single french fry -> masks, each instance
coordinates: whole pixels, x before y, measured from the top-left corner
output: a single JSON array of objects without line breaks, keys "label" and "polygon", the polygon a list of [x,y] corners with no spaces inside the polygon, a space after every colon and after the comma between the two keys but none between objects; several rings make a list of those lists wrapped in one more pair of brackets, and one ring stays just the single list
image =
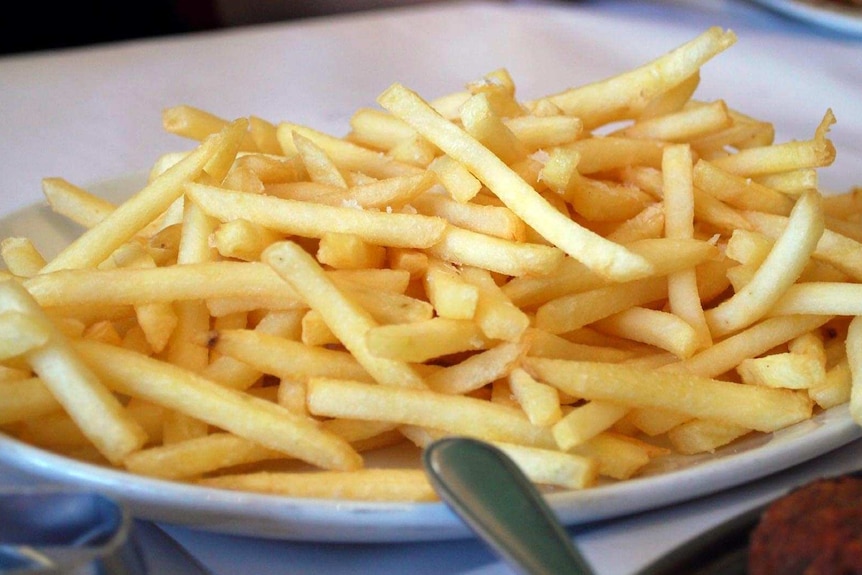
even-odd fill
[{"label": "single french fry", "polygon": [[715,336],[722,336],[747,326],[761,318],[799,276],[816,248],[824,229],[823,215],[818,196],[809,192],[800,198],[789,217],[787,226],[756,273],[740,292],[736,293],[729,299],[704,313],[711,332]]},{"label": "single french fry", "polygon": [[445,188],[456,201],[464,203],[475,197],[482,188],[482,184],[464,165],[447,155],[443,155],[434,159],[429,166],[429,170],[434,173]]},{"label": "single french fry", "polygon": [[615,363],[621,362],[631,358],[634,354],[633,350],[624,349],[620,346],[579,343],[558,335],[552,334],[546,331],[533,328],[529,328],[527,336],[530,340],[529,354],[534,356],[560,359],[583,360],[594,360]]},{"label": "single french fry", "polygon": [[700,69],[706,62],[735,43],[736,37],[734,33],[712,27],[692,40],[645,65],[604,80],[567,90],[547,98],[569,115],[582,118],[586,129],[590,130],[610,122],[636,117],[654,98],[684,82]]},{"label": "single french fry", "polygon": [[746,358],[736,368],[744,383],[791,389],[805,389],[822,383],[826,377],[825,365],[816,358],[798,353],[778,353],[754,358]]},{"label": "single french fry", "polygon": [[503,451],[532,481],[539,484],[557,486],[570,489],[583,489],[595,485],[599,469],[598,462],[593,458],[572,453],[564,453],[556,450],[536,448],[499,441],[491,443]]},{"label": "single french fry", "polygon": [[260,372],[272,374],[280,378],[303,381],[315,376],[324,376],[362,381],[374,381],[353,356],[346,352],[311,346],[259,330],[237,329],[209,333],[207,344],[209,349],[242,361]]},{"label": "single french fry", "polygon": [[[229,122],[211,113],[196,107],[185,105],[179,105],[167,108],[162,111],[162,127],[169,133],[198,141],[202,141],[211,135],[219,132],[227,126]],[[251,138],[246,136],[239,151],[256,151],[257,147]]]},{"label": "single french fry", "polygon": [[583,124],[582,119],[564,115],[548,116],[525,115],[511,118],[506,118],[502,121],[519,142],[530,152],[552,148],[570,143],[580,137],[583,131]]},{"label": "single french fry", "polygon": [[573,448],[573,453],[588,457],[597,461],[599,474],[617,480],[623,480],[631,478],[641,469],[651,461],[655,448],[645,442],[611,432],[604,432],[584,443]]},{"label": "single french fry", "polygon": [[510,209],[500,206],[481,205],[476,203],[459,202],[448,198],[440,194],[426,194],[413,200],[412,205],[421,213],[431,216],[442,217],[455,226],[508,240],[523,241],[527,239],[526,226]]},{"label": "single french fry", "polygon": [[668,437],[675,450],[681,454],[688,455],[711,452],[749,433],[751,430],[743,426],[710,420],[696,419],[675,427],[668,432]]},{"label": "single french fry", "polygon": [[[624,365],[603,364],[592,362],[571,362],[530,357],[525,361],[527,370],[539,380],[551,384],[569,394],[587,399],[609,401],[631,406],[647,406],[677,411],[696,417],[725,421],[761,431],[773,431],[808,418],[812,411],[811,401],[806,395],[793,391],[727,382],[679,372],[657,371],[644,371]],[[764,405],[774,406],[765,410]]]},{"label": "single french fry", "polygon": [[836,120],[829,109],[818,128],[814,138],[810,140],[789,142],[768,146],[748,148],[737,153],[712,160],[716,166],[739,176],[751,177],[813,167],[829,166],[835,159],[835,147],[826,136],[828,129]]},{"label": "single french fry", "polygon": [[0,312],[0,361],[18,357],[37,349],[47,344],[51,337],[51,332],[46,323],[36,321],[26,312],[15,309]]},{"label": "single french fry", "polygon": [[42,178],[42,191],[53,211],[86,228],[94,227],[102,221],[117,208],[113,203],[92,194],[86,190],[75,185],[62,178]]},{"label": "single french fry", "polygon": [[850,370],[849,363],[846,358],[829,369],[824,380],[810,387],[808,390],[809,395],[821,409],[826,409],[847,403],[850,399],[852,390],[852,375]]},{"label": "single french fry", "polygon": [[356,144],[321,132],[308,127],[289,122],[282,122],[277,125],[277,138],[286,156],[297,152],[293,142],[293,134],[297,134],[310,140],[327,154],[339,170],[361,172],[376,178],[385,178],[389,177],[416,174],[422,172],[420,168],[396,160],[372,150]]},{"label": "single french fry", "polygon": [[862,285],[853,283],[825,282],[811,282],[791,285],[769,310],[769,316],[797,314],[812,314],[853,316],[862,315]]},{"label": "single french fry", "polygon": [[667,294],[667,281],[663,278],[650,278],[645,280],[638,280],[559,297],[541,305],[536,311],[535,324],[537,328],[556,334],[569,332],[632,307],[646,304],[665,298]]},{"label": "single french fry", "polygon": [[401,324],[381,325],[369,328],[365,334],[365,343],[369,352],[376,358],[412,363],[420,363],[430,359],[465,351],[485,349],[489,346],[489,342],[478,325],[470,320],[460,320],[441,317],[435,317],[427,320]]},{"label": "single french fry", "polygon": [[295,131],[292,135],[293,144],[302,159],[311,181],[334,186],[340,188],[347,188],[347,183],[345,177],[327,154],[311,140]]},{"label": "single french fry", "polygon": [[283,235],[244,219],[236,219],[222,223],[213,231],[212,238],[216,249],[222,257],[247,261],[259,260],[260,255],[266,247],[278,240],[283,239]]},{"label": "single french fry", "polygon": [[472,319],[476,311],[479,295],[478,288],[466,281],[462,276],[460,271],[450,264],[434,259],[430,259],[424,278],[424,286],[429,301],[434,306],[436,314],[440,317],[454,319]]},{"label": "single french fry", "polygon": [[531,319],[527,314],[512,303],[487,270],[471,267],[462,269],[463,278],[477,289],[477,305],[473,317],[487,338],[513,342],[521,341],[525,332],[530,325]]},{"label": "single french fry", "polygon": [[457,364],[443,368],[426,377],[425,381],[429,388],[440,393],[457,394],[465,394],[478,389],[497,380],[504,378],[509,374],[529,347],[524,343],[501,343],[485,351],[470,356]]},{"label": "single french fry", "polygon": [[540,244],[511,241],[449,225],[438,242],[427,248],[428,253],[441,259],[457,264],[477,267],[511,276],[538,275],[546,275],[555,269],[563,259],[565,253],[554,247]]},{"label": "single french fry", "polygon": [[462,125],[467,132],[491,151],[506,164],[512,164],[525,159],[529,152],[527,148],[506,125],[501,118],[494,110],[488,94],[479,92],[467,100],[461,107],[460,111]]},{"label": "single french fry", "polygon": [[733,120],[729,113],[725,102],[720,100],[701,105],[691,106],[675,112],[639,120],[630,126],[617,131],[614,135],[630,138],[636,138],[658,140],[670,142],[685,142],[714,133],[731,125]]},{"label": "single french fry", "polygon": [[670,114],[683,109],[690,101],[696,90],[699,87],[701,78],[699,69],[693,73],[687,78],[672,88],[657,95],[649,102],[645,106],[637,118],[640,120],[645,120],[663,115]]},{"label": "single french fry", "polygon": [[543,426],[555,424],[562,416],[559,394],[555,388],[537,381],[521,368],[516,366],[509,374],[508,382],[513,395],[532,423],[536,425]]},{"label": "single french fry", "polygon": [[693,167],[693,182],[698,188],[739,209],[759,211],[783,215],[788,215],[792,209],[794,200],[781,192],[754,181],[750,178],[741,177],[718,167],[711,162],[701,159]]},{"label": "single french fry", "polygon": [[[131,305],[188,300],[218,298],[267,297],[269,305],[277,309],[297,308],[303,305],[298,295],[277,276],[270,267],[260,262],[241,262],[221,261],[198,264],[149,268],[64,270],[50,273],[42,273],[23,282],[25,286],[42,307],[87,304],[118,305]],[[111,286],[110,290],[102,289],[107,285]]]},{"label": "single french fry", "polygon": [[3,240],[0,244],[0,254],[9,272],[19,277],[31,277],[39,272],[44,266],[46,261],[29,238],[11,237]]},{"label": "single french fry", "polygon": [[98,343],[81,341],[74,344],[76,350],[90,367],[108,382],[115,391],[150,401],[200,420],[270,448],[329,469],[357,469],[363,465],[361,457],[343,440],[321,430],[315,422],[307,418],[297,416],[271,402],[253,397],[219,385],[187,370],[115,347]]},{"label": "single french fry", "polygon": [[381,110],[373,108],[360,108],[354,112],[350,119],[351,132],[347,135],[349,140],[358,144],[383,151],[389,150],[407,139],[417,135],[411,127],[399,119]]},{"label": "single french fry", "polygon": [[696,350],[704,346],[700,336],[691,324],[676,314],[637,306],[633,306],[625,310],[594,322],[593,326],[601,332],[635,341],[649,344],[668,351],[680,358],[687,358],[692,356]]},{"label": "single french fry", "polygon": [[756,177],[752,179],[759,184],[787,195],[794,198],[809,190],[813,191],[819,189],[819,178],[817,169],[813,168],[801,168],[801,169],[785,171],[772,174],[767,174]]},{"label": "single french fry", "polygon": [[575,446],[583,443],[602,432],[608,430],[611,426],[628,413],[628,407],[601,400],[593,400],[575,407],[553,425],[552,430],[556,443],[562,451],[569,451]]},{"label": "single french fry", "polygon": [[311,413],[322,416],[380,420],[420,426],[490,440],[506,441],[522,445],[541,447],[552,447],[554,442],[547,428],[532,425],[520,411],[483,400],[466,396],[442,394],[429,390],[367,384],[345,380],[314,378],[309,381],[308,402]]},{"label": "single french fry", "polygon": [[[676,144],[665,149],[662,162],[663,184],[663,202],[665,214],[665,237],[682,239],[694,237],[694,209],[693,159],[690,147],[684,144]],[[708,347],[711,343],[712,337],[705,316],[698,288],[695,268],[692,267],[668,274],[668,304],[671,312],[682,319],[692,328],[693,340],[689,346],[675,347],[668,350],[682,357],[687,357],[697,348]]]},{"label": "single french fry", "polygon": [[283,453],[267,448],[247,439],[229,433],[221,432],[201,437],[196,437],[165,445],[152,447],[131,454],[123,460],[123,465],[131,472],[147,476],[163,478],[188,480],[212,472],[237,465],[259,462],[268,459],[285,458]]},{"label": "single french fry", "polygon": [[333,472],[319,471],[295,473],[261,472],[236,475],[226,475],[198,480],[198,484],[207,487],[266,493],[290,497],[377,501],[400,501],[424,502],[438,500],[435,492],[421,469],[388,469],[365,469],[347,472]]},{"label": "single french fry", "polygon": [[11,381],[3,380],[0,384],[0,394],[5,399],[0,405],[0,424],[4,425],[38,417],[63,410],[62,407],[51,392],[38,377],[29,377]]},{"label": "single french fry", "polygon": [[354,269],[379,268],[383,266],[386,260],[386,249],[382,246],[369,243],[353,234],[331,232],[324,233],[320,240],[317,256],[319,262],[337,269]]},{"label": "single french fry", "polygon": [[306,237],[319,237],[329,232],[336,232],[353,234],[371,243],[388,246],[426,248],[438,241],[445,230],[446,223],[443,219],[414,214],[373,211],[340,206],[330,206],[231,191],[195,183],[187,189],[187,195],[209,215],[223,221],[245,219],[281,233]]}]

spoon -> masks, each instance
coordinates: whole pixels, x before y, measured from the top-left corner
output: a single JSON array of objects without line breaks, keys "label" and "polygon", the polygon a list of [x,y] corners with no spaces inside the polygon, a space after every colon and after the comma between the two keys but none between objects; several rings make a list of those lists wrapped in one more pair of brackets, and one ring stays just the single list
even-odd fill
[{"label": "spoon", "polygon": [[424,451],[423,462],[433,487],[444,502],[494,551],[518,572],[524,575],[593,575],[593,570],[574,546],[565,530],[538,490],[510,458],[497,448],[487,443],[469,438],[451,437],[435,441]]}]

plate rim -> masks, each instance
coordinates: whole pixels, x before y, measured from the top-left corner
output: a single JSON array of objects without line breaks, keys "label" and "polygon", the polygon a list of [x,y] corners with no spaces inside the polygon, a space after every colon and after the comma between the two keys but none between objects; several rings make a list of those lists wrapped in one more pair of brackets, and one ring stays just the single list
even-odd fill
[{"label": "plate rim", "polygon": [[[139,518],[221,533],[290,541],[371,543],[446,540],[472,537],[472,532],[441,502],[373,502],[291,498],[275,495],[225,490],[136,475],[126,471],[77,460],[31,445],[0,432],[0,462],[27,475],[81,489],[94,489],[120,500]],[[680,503],[748,483],[815,458],[862,437],[862,429],[851,420],[848,406],[844,404],[819,413],[814,418],[786,428],[783,435],[796,435],[800,426],[815,427],[795,437],[770,436],[764,445],[735,453],[733,449],[717,458],[707,459],[683,469],[663,474],[636,478],[577,491],[550,493],[546,499],[565,526],[578,526]],[[721,477],[717,485],[700,479]]]},{"label": "plate rim", "polygon": [[[221,533],[283,540],[329,542],[401,542],[458,539],[472,537],[472,533],[442,502],[420,503],[366,502],[306,499],[225,490],[136,475],[123,470],[80,461],[27,444],[0,431],[0,464],[37,478],[80,488],[97,489],[123,501],[138,517]],[[753,481],[817,457],[862,437],[862,427],[852,421],[847,403],[819,412],[812,418],[771,434],[759,434],[716,451],[717,455],[687,456],[686,467],[665,473],[630,479],[577,491],[559,491],[546,494],[552,508],[566,526],[582,525],[684,502]],[[147,172],[134,172],[95,182],[88,189],[113,201],[129,194],[129,187],[145,184]],[[34,203],[0,217],[0,224],[26,214],[48,226],[47,219],[57,217],[44,204]],[[743,448],[750,441],[765,443],[756,447]]]},{"label": "plate rim", "polygon": [[849,7],[843,6],[836,2],[804,0],[751,0],[756,4],[791,18],[844,34],[854,36],[862,36],[862,7]]}]

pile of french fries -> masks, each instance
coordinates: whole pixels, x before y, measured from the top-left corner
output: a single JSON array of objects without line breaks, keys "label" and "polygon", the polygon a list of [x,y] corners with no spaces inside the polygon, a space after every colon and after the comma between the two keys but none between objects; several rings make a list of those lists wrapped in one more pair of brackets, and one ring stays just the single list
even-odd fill
[{"label": "pile of french fries", "polygon": [[821,193],[817,170],[834,162],[835,150],[827,135],[835,117],[828,110],[809,139],[775,143],[773,126],[718,101],[694,99],[703,65],[735,43],[734,33],[714,27],[651,62],[607,79],[533,100],[521,100],[506,69],[495,70],[452,93],[430,101],[398,83],[383,91],[376,106],[357,109],[343,138],[285,121],[276,124],[254,116],[229,121],[188,105],[164,110],[163,129],[196,142],[196,148],[155,158],[147,185],[116,206],[61,178],[44,178],[44,192],[52,208],[85,230],[48,262],[28,238],[10,237],[1,243],[5,274],[0,282],[0,430],[51,451],[149,476],[213,487],[317,498],[424,501],[436,498],[419,465],[370,464],[388,448],[416,451],[446,434],[479,437],[505,450],[535,483],[551,489],[579,489],[634,477],[663,456],[709,453],[753,433],[768,434],[848,401],[855,421],[862,421],[862,193]]}]

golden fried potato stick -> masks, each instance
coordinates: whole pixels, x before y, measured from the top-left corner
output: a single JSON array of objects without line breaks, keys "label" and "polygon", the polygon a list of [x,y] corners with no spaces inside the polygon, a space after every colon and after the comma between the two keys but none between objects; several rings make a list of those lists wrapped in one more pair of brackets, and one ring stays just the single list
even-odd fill
[{"label": "golden fried potato stick", "polygon": [[[178,105],[167,108],[162,111],[162,126],[166,132],[194,140],[203,141],[209,136],[223,130],[230,122],[202,109],[187,105]],[[257,147],[250,134],[245,136],[239,150],[245,152],[252,152],[257,151]]]},{"label": "golden fried potato stick", "polygon": [[346,441],[321,429],[317,423],[309,418],[295,415],[274,403],[222,386],[188,370],[140,354],[102,343],[81,340],[74,343],[74,348],[87,364],[116,392],[147,400],[172,410],[180,412],[270,448],[312,463],[326,469],[348,470],[362,468],[363,460]]},{"label": "golden fried potato stick", "polygon": [[764,316],[781,296],[799,277],[814,252],[824,230],[824,223],[819,194],[808,192],[800,198],[789,217],[787,226],[774,244],[766,259],[748,283],[741,290],[717,306],[705,312],[706,321],[713,336],[719,337],[748,326]]},{"label": "golden fried potato stick", "polygon": [[4,399],[0,406],[0,421],[2,425],[38,418],[45,415],[62,411],[62,407],[48,388],[37,376],[23,379],[10,381],[0,381],[0,394]]},{"label": "golden fried potato stick", "polygon": [[[279,309],[305,307],[296,292],[286,285],[270,267],[258,262],[217,261],[200,264],[146,268],[133,268],[62,270],[50,273],[43,273],[24,281],[24,285],[42,307],[50,307],[85,304],[119,305],[132,305],[200,299],[219,298],[266,297],[272,307]],[[107,285],[111,286],[110,291],[103,288]]]},{"label": "golden fried potato stick", "polygon": [[35,321],[25,311],[12,310],[0,311],[0,361],[4,361],[22,356],[28,352],[43,346],[50,340],[51,333],[46,324]]},{"label": "golden fried potato stick", "polygon": [[311,346],[259,330],[239,329],[227,329],[213,332],[209,335],[208,347],[212,350],[244,362],[261,372],[294,380],[305,381],[312,377],[321,376],[351,379],[369,382],[374,381],[371,377],[352,355],[346,352]]},{"label": "golden fried potato stick", "polygon": [[367,501],[427,502],[438,500],[435,492],[423,470],[417,469],[387,468],[388,469],[365,469],[348,472],[333,472],[319,471],[296,473],[261,472],[231,475],[202,479],[197,484],[209,487],[266,493],[290,497],[358,500]]},{"label": "golden fried potato stick", "polygon": [[325,152],[339,169],[348,172],[353,171],[362,173],[375,178],[386,178],[398,176],[421,174],[421,168],[394,159],[376,151],[295,123],[282,122],[277,125],[277,137],[285,155],[290,156],[298,151],[293,142],[293,134],[297,133],[310,140]]},{"label": "golden fried potato stick", "polygon": [[834,144],[826,137],[829,127],[836,121],[832,111],[828,110],[816,131],[814,138],[810,140],[785,142],[786,143],[744,149],[736,153],[714,159],[713,163],[719,168],[740,176],[752,177],[808,168],[814,168],[828,166],[834,161],[836,153]]},{"label": "golden fried potato stick", "polygon": [[645,65],[607,79],[564,91],[546,98],[568,114],[583,119],[585,129],[590,130],[609,122],[634,118],[657,97],[689,79],[708,61],[735,43],[736,34],[713,26],[699,36]]},{"label": "golden fried potato stick", "polygon": [[147,448],[134,453],[125,458],[124,465],[131,472],[147,476],[169,479],[194,479],[201,475],[236,465],[255,463],[263,460],[285,458],[284,453],[270,449],[250,440],[225,432],[217,432],[207,435]]},{"label": "golden fried potato stick", "polygon": [[0,241],[0,256],[10,272],[19,277],[31,277],[39,272],[44,266],[46,261],[33,243],[29,238],[17,237],[10,237]]},{"label": "golden fried potato stick", "polygon": [[848,316],[855,316],[862,315],[862,284],[839,282],[806,282],[792,285],[786,291],[769,310],[768,315],[773,316],[799,314],[814,314]]},{"label": "golden fried potato stick", "polygon": [[446,222],[442,218],[413,214],[360,209],[346,206],[331,206],[261,195],[238,192],[201,184],[193,184],[187,187],[187,197],[199,205],[207,214],[224,222],[236,219],[244,219],[284,234],[294,234],[306,237],[320,237],[329,232],[349,233],[375,244],[387,246],[427,248],[439,240],[446,229]]},{"label": "golden fried potato stick", "polygon": [[[857,282],[862,281],[862,243],[849,237],[833,231],[827,228],[823,232],[812,257],[827,263],[845,273]],[[760,212],[744,212],[745,217],[755,230],[775,240],[782,234],[788,223],[788,217]]]},{"label": "golden fried potato stick", "polygon": [[632,407],[651,407],[670,410],[696,417],[725,421],[760,431],[770,432],[809,418],[812,412],[812,403],[806,394],[793,391],[754,386],[706,378],[688,373],[646,370],[630,366],[588,362],[576,362],[529,357],[525,362],[525,368],[537,379],[552,385],[572,396],[618,403]]},{"label": "golden fried potato stick", "polygon": [[633,124],[614,133],[627,138],[640,138],[658,140],[670,142],[688,142],[696,138],[711,134],[732,124],[732,120],[724,100],[718,100],[713,102],[701,105],[692,105],[676,112],[637,121]]},{"label": "golden fried potato stick", "polygon": [[[694,238],[695,200],[693,180],[693,156],[690,146],[683,144],[677,144],[665,148],[662,163],[663,185],[663,203],[665,214],[665,237],[677,239],[690,239]],[[689,324],[696,335],[694,346],[698,348],[708,347],[713,340],[706,321],[697,283],[696,270],[694,266],[686,269],[673,272],[668,275],[668,304],[671,312]],[[690,354],[695,350],[684,347],[673,350],[677,355]]]},{"label": "golden fried potato stick", "polygon": [[477,267],[511,276],[547,275],[553,272],[563,260],[565,254],[555,247],[537,243],[519,242],[485,234],[448,224],[438,242],[425,249],[427,253],[440,259],[457,264]]},{"label": "golden fried potato stick", "polygon": [[528,446],[552,448],[554,444],[550,431],[546,428],[532,425],[523,413],[517,409],[466,396],[444,394],[428,390],[370,384],[351,381],[322,378],[312,378],[308,386],[308,405],[311,413],[322,416],[380,420],[427,427],[432,429],[490,440],[504,441]]},{"label": "golden fried potato stick", "polygon": [[114,211],[116,207],[113,203],[94,195],[62,178],[42,178],[42,191],[53,211],[86,228],[94,227]]}]

